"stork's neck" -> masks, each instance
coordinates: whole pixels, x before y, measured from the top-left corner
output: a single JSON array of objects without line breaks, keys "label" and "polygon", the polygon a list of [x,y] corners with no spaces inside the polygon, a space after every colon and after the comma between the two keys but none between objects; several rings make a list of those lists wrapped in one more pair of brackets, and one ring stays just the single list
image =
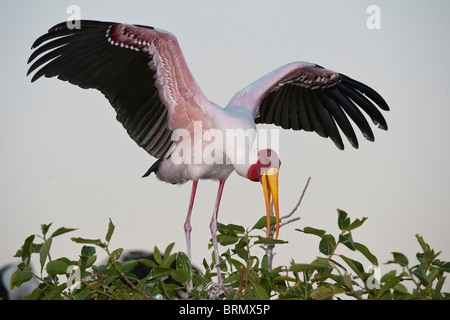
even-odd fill
[{"label": "stork's neck", "polygon": [[[254,146],[256,140],[257,132],[255,123],[250,111],[246,108],[237,106],[228,106],[225,108],[216,107],[210,117],[212,126],[214,129],[214,138],[215,143],[221,140],[223,148],[222,151],[225,156],[227,163],[237,167],[238,172],[245,177],[247,168],[251,157],[251,151]],[[257,160],[257,152],[255,151],[252,156],[255,158],[255,163]]]}]

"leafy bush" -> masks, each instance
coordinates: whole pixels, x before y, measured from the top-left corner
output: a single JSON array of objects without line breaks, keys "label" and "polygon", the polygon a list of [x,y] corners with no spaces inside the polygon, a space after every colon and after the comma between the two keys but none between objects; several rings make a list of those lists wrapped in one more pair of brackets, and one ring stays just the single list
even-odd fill
[{"label": "leafy bush", "polygon": [[[154,247],[154,260],[144,259],[131,259],[120,262],[119,258],[123,252],[122,248],[110,249],[110,241],[115,228],[111,220],[104,240],[96,239],[70,238],[71,240],[82,245],[80,257],[74,260],[65,257],[51,259],[50,251],[54,238],[76,229],[61,227],[48,236],[51,224],[41,225],[41,235],[30,235],[16,254],[22,261],[11,278],[11,290],[34,278],[39,281],[39,286],[24,299],[71,299],[75,300],[94,299],[100,300],[131,299],[177,299],[180,290],[187,291],[192,282],[193,287],[183,298],[190,299],[231,299],[235,300],[294,299],[306,300],[351,298],[358,299],[450,299],[450,293],[442,291],[445,280],[444,274],[450,272],[450,263],[437,259],[440,253],[433,251],[420,235],[415,235],[421,250],[416,256],[417,262],[412,265],[404,254],[392,251],[393,258],[386,264],[393,264],[398,268],[381,275],[378,268],[379,262],[366,246],[353,240],[352,231],[361,227],[367,218],[351,220],[345,211],[339,210],[337,222],[340,232],[335,236],[321,229],[306,227],[299,231],[299,238],[305,235],[318,237],[319,256],[310,263],[298,263],[292,260],[289,266],[272,267],[273,248],[280,245],[288,245],[286,241],[267,238],[259,235],[267,222],[264,216],[250,229],[234,224],[218,224],[218,241],[223,248],[219,263],[226,289],[220,288],[212,282],[216,272],[214,261],[203,260],[204,271],[195,270],[183,252],[172,253],[173,242],[163,252]],[[347,249],[361,253],[365,260],[365,264],[370,263],[371,267],[365,270],[362,262],[353,259],[340,252]],[[137,277],[132,271],[140,263],[148,267],[150,272],[144,277]],[[31,269],[30,261],[33,254],[39,255],[40,269],[37,273]],[[109,258],[106,264],[97,264],[97,250],[104,250]],[[255,246],[263,246],[266,253],[261,258],[251,253]]]}]

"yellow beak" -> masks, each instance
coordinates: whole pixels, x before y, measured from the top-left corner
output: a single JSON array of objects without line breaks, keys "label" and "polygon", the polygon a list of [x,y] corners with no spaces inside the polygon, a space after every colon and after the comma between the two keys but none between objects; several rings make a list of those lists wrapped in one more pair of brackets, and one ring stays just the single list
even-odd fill
[{"label": "yellow beak", "polygon": [[271,168],[262,176],[261,181],[263,188],[265,200],[267,217],[267,238],[269,237],[270,231],[270,218],[271,214],[270,210],[271,204],[271,195],[273,198],[274,207],[276,219],[276,230],[275,239],[279,238],[278,237],[279,231],[279,214],[278,191],[278,169],[274,168]]}]

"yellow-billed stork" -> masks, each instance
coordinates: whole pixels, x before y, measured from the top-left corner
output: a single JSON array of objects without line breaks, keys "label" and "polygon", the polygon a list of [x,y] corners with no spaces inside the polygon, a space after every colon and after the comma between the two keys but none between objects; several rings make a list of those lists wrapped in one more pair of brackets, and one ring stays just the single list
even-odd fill
[{"label": "yellow-billed stork", "polygon": [[[350,120],[358,126],[365,138],[373,142],[374,136],[362,109],[379,128],[387,130],[386,121],[378,109],[389,110],[387,103],[378,93],[366,85],[341,74],[312,63],[297,61],[277,68],[236,93],[225,108],[218,107],[204,95],[195,81],[187,65],[175,36],[166,31],[148,26],[81,20],[79,29],[65,22],[52,27],[47,33],[37,39],[32,46],[34,50],[27,63],[34,61],[27,74],[36,71],[32,78],[33,82],[41,77],[57,77],[83,88],[94,88],[102,92],[117,112],[117,120],[122,123],[131,138],[151,155],[158,158],[144,176],[154,173],[160,180],[174,184],[182,184],[192,179],[193,184],[187,216],[184,226],[188,257],[191,258],[190,221],[197,185],[199,179],[211,179],[220,181],[217,198],[210,225],[217,267],[219,285],[223,284],[219,267],[219,259],[216,235],[218,210],[225,181],[234,169],[242,177],[262,183],[267,213],[267,236],[270,228],[270,205],[272,197],[276,219],[276,238],[279,232],[278,173],[280,162],[275,150],[255,150],[251,148],[256,135],[256,123],[272,124],[287,129],[314,131],[323,137],[329,137],[339,149],[345,148],[338,129],[343,132],[353,147],[358,148],[358,142]],[[205,134],[226,137],[225,130],[247,133],[248,142],[237,147],[235,135],[214,146],[213,162],[198,156],[195,151],[206,151],[214,139],[204,139]]]}]

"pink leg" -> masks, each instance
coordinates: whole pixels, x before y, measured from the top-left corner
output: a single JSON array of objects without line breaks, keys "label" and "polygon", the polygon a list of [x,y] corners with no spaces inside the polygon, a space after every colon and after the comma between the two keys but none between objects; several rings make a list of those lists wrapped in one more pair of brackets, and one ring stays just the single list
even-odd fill
[{"label": "pink leg", "polygon": [[214,250],[215,258],[217,269],[218,284],[221,286],[223,285],[220,268],[219,265],[219,256],[218,249],[216,231],[217,233],[217,220],[219,207],[222,194],[225,181],[225,179],[221,179],[220,182],[215,206],[210,225],[210,228],[213,241]]},{"label": "pink leg", "polygon": [[[186,219],[184,225],[185,234],[187,250],[187,254],[190,262],[192,262],[191,249],[191,234],[192,228],[190,222],[196,191],[198,182],[198,180],[194,180],[193,183],[191,194],[190,202]],[[184,299],[188,299],[189,291],[193,289],[193,284],[191,281],[188,286],[188,290],[185,295]]]},{"label": "pink leg", "polygon": [[194,180],[193,183],[190,201],[186,220],[184,224],[185,236],[186,237],[187,253],[189,259],[191,262],[191,232],[192,228],[190,222],[193,206],[195,196],[198,182],[198,180]]}]

